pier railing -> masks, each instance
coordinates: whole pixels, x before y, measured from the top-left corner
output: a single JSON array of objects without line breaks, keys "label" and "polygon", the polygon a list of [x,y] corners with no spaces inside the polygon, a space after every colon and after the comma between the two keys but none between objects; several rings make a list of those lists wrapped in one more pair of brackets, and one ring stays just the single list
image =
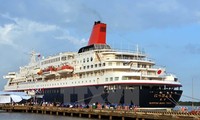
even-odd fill
[{"label": "pier railing", "polygon": [[158,111],[160,110],[154,111],[146,111],[131,109],[133,110],[125,110],[107,109],[103,109],[83,108],[68,108],[64,107],[48,106],[36,106],[18,105],[2,105],[1,104],[0,109],[4,110],[8,112],[17,112],[32,113],[45,114],[56,115],[71,116],[82,117],[93,118],[97,118],[102,119],[100,118],[115,119],[115,118],[120,119],[120,118],[123,120],[128,118],[133,119],[139,120],[140,119],[144,120],[147,119],[167,120],[169,119],[173,120],[177,119],[194,120],[199,120],[200,118],[200,112],[198,112],[198,111],[194,113],[177,111]]}]

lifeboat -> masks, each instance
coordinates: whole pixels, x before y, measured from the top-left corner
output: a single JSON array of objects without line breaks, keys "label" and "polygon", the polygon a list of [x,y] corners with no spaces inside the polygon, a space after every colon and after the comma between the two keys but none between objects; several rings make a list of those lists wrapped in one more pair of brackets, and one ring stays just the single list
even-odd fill
[{"label": "lifeboat", "polygon": [[56,71],[56,68],[53,66],[49,66],[49,67],[43,70],[43,72]]},{"label": "lifeboat", "polygon": [[68,65],[64,65],[62,66],[57,68],[57,72],[60,73],[66,73],[73,72],[74,68],[72,66]]},{"label": "lifeboat", "polygon": [[44,70],[39,70],[37,73],[38,75],[42,75],[43,71]]},{"label": "lifeboat", "polygon": [[44,69],[43,69],[41,73],[46,76],[53,75],[55,75],[57,70],[54,66],[49,66],[48,68]]}]

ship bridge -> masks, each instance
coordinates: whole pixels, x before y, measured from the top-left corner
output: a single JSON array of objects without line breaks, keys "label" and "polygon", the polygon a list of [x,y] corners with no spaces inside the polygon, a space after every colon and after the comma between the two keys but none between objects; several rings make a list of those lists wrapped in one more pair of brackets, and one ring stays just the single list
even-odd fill
[{"label": "ship bridge", "polygon": [[93,50],[106,49],[110,49],[112,48],[108,45],[104,44],[95,44],[87,46],[80,48],[82,49],[79,49],[78,53],[86,52],[89,51]]}]

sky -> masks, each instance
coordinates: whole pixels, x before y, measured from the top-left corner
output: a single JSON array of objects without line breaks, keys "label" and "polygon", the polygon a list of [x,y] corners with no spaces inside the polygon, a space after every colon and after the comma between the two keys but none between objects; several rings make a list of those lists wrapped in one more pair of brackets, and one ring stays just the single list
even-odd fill
[{"label": "sky", "polygon": [[[5,75],[10,71],[15,71],[19,70],[19,67],[29,64],[29,55],[32,50],[38,52],[43,56],[48,56],[67,51],[78,51],[79,48],[86,45],[89,38],[91,30],[95,21],[100,21],[107,24],[107,42],[112,48],[134,50],[137,45],[144,50],[148,57],[155,61],[157,65],[166,67],[166,72],[175,74],[179,79],[182,85],[183,95],[181,98],[182,101],[200,101],[200,94],[199,92],[200,80],[200,1],[198,0],[116,0],[102,0],[100,1],[92,0],[20,0],[0,0],[0,72],[0,90],[2,90],[7,81],[3,79],[3,75]],[[191,98],[193,95],[194,99]]]}]

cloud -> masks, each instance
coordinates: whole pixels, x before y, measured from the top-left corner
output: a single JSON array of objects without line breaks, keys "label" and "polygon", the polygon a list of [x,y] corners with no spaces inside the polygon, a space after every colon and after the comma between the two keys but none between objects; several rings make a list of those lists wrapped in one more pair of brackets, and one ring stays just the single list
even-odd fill
[{"label": "cloud", "polygon": [[50,25],[44,24],[29,20],[22,18],[21,19],[17,18],[13,18],[7,15],[2,15],[2,17],[6,18],[13,21],[13,23],[8,23],[3,26],[0,26],[0,44],[5,44],[10,45],[14,47],[16,47],[19,45],[17,44],[20,40],[27,39],[27,41],[30,34],[34,34],[40,32],[44,32],[53,31],[57,29],[58,28],[54,25]]},{"label": "cloud", "polygon": [[75,45],[82,46],[86,45],[87,41],[87,40],[83,38],[83,39],[80,40],[74,37],[69,35],[64,35],[66,36],[63,36],[53,37],[58,40],[64,40],[69,41],[69,42],[74,44]]},{"label": "cloud", "polygon": [[[155,28],[161,29],[171,27],[178,27],[190,24],[199,23],[200,21],[200,9],[199,7],[200,1],[196,0],[193,0],[193,2],[186,0],[138,0],[140,1],[134,0],[131,1],[127,0],[123,1],[119,1],[109,0],[111,1],[103,0],[100,2],[88,0],[75,0],[71,1],[67,0],[60,0],[59,2],[55,1],[47,0],[42,1],[36,0],[38,2],[32,1],[23,1],[13,0],[11,4],[9,1],[4,1],[4,3],[0,4],[0,10],[4,13],[9,12],[7,13],[35,21],[39,21],[43,23],[54,24],[62,28],[72,28],[80,33],[83,33],[89,30],[88,27],[90,25],[96,20],[101,20],[104,22],[108,23],[110,27],[117,31],[137,31]],[[12,7],[12,9],[9,8]]]},{"label": "cloud", "polygon": [[98,11],[102,17],[103,20],[107,21],[111,27],[115,30],[119,31],[124,31],[124,30],[128,31],[132,30],[133,31],[138,31],[150,29],[154,28],[159,29],[167,28],[172,27],[178,27],[186,25],[199,23],[200,19],[199,13],[200,11],[200,7],[199,9],[198,4],[200,4],[200,1],[195,0],[192,2],[185,0],[150,0],[152,1],[146,0],[141,0],[137,1],[135,0],[131,1],[115,2],[113,1],[108,3],[103,0],[100,4],[99,6],[101,6],[105,5],[105,7],[102,7],[98,9]]},{"label": "cloud", "polygon": [[14,46],[12,39],[11,41],[11,36],[9,35],[12,30],[13,30],[15,26],[12,24],[7,24],[4,26],[0,26],[0,44],[5,44],[9,45]]},{"label": "cloud", "polygon": [[3,14],[0,16],[11,21],[13,22],[9,23],[8,23],[2,26],[0,26],[0,44],[4,44],[9,45],[17,49],[20,49],[25,52],[29,51],[31,47],[32,48],[35,49],[44,45],[40,45],[42,44],[48,44],[49,39],[53,40],[57,42],[59,42],[55,40],[67,39],[66,40],[74,45],[79,46],[85,44],[86,41],[85,38],[81,38],[81,39],[73,37],[74,36],[70,35],[69,31],[60,27],[56,25],[51,24],[47,24],[30,20],[25,18],[21,18],[11,17],[10,15],[6,14]]}]

